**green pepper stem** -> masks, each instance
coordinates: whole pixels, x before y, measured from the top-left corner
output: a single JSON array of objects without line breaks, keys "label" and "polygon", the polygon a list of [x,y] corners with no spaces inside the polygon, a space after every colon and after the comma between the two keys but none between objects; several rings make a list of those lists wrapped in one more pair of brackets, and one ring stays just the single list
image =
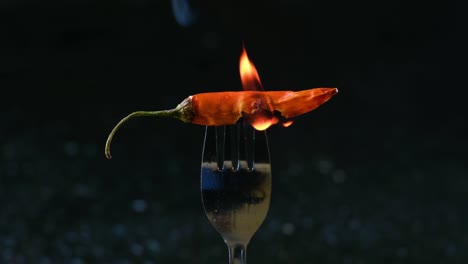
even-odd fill
[{"label": "green pepper stem", "polygon": [[158,117],[172,117],[179,118],[180,113],[180,109],[176,108],[173,108],[175,109],[156,111],[137,111],[130,114],[125,117],[113,128],[108,137],[105,146],[105,155],[107,159],[111,159],[110,148],[111,143],[113,138],[115,134],[125,122],[135,117],[145,116]]}]

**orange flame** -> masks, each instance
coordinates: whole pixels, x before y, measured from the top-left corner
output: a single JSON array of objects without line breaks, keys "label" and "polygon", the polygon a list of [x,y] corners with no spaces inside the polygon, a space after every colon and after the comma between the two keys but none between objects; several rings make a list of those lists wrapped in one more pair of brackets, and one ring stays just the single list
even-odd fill
[{"label": "orange flame", "polygon": [[283,123],[282,122],[283,127],[290,127],[288,126],[292,125],[293,121],[291,120],[289,120],[287,121]]},{"label": "orange flame", "polygon": [[271,126],[279,122],[278,118],[274,117],[268,117],[261,115],[255,115],[251,124],[255,129],[261,131],[265,130]]},{"label": "orange flame", "polygon": [[[265,98],[262,96],[258,99],[261,101],[257,103],[257,109],[246,115],[248,122],[257,130],[262,131],[267,129],[271,126],[277,124],[279,120],[273,113],[273,108]],[[263,87],[260,80],[257,70],[253,63],[249,59],[244,45],[240,58],[239,63],[239,69],[242,85],[244,90],[249,91],[263,91]],[[287,127],[292,124],[292,121],[288,121],[282,124],[284,125],[282,126]]]},{"label": "orange flame", "polygon": [[242,85],[244,90],[249,90],[253,91],[258,90],[263,90],[263,88],[257,71],[256,68],[253,63],[249,60],[245,47],[243,47],[243,49],[242,53],[240,57],[239,65],[239,69]]},{"label": "orange flame", "polygon": [[265,130],[270,127],[274,123],[270,120],[266,120],[260,121],[257,119],[252,123],[252,125],[256,130],[261,131]]}]

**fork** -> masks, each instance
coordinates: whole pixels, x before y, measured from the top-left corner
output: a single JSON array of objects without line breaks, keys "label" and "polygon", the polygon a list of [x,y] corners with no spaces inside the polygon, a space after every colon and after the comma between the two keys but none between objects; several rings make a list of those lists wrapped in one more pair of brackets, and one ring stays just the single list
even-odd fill
[{"label": "fork", "polygon": [[270,203],[271,191],[271,166],[267,136],[265,131],[257,131],[249,124],[242,121],[234,125],[210,127],[206,126],[201,169],[201,192],[203,207],[209,221],[223,239],[228,248],[229,258],[229,264],[245,264],[248,244],[267,216]]}]

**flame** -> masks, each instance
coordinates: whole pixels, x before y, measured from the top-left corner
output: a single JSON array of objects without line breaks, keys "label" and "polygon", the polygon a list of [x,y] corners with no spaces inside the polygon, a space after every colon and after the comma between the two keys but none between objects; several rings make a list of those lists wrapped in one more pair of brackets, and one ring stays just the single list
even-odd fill
[{"label": "flame", "polygon": [[259,115],[255,117],[251,123],[252,126],[257,130],[261,131],[265,130],[271,126],[277,123],[278,123],[279,120],[275,117],[267,117]]},{"label": "flame", "polygon": [[[263,91],[263,87],[259,75],[255,66],[249,59],[244,45],[240,58],[239,63],[239,69],[243,90],[250,91]],[[264,97],[263,95],[258,99],[262,101],[256,105],[260,107],[254,112],[248,114],[247,119],[248,121],[256,130],[261,131],[268,129],[271,126],[278,123],[279,119],[273,114],[273,109]],[[282,124],[285,128],[292,124],[292,121],[288,121]]]},{"label": "flame", "polygon": [[239,69],[242,85],[244,90],[263,90],[263,88],[257,71],[256,68],[253,63],[249,60],[245,47],[243,47],[243,50],[240,57],[239,65]]},{"label": "flame", "polygon": [[282,123],[283,127],[290,127],[288,126],[292,125],[293,121],[291,120],[287,120],[289,121],[284,121],[286,122]]}]

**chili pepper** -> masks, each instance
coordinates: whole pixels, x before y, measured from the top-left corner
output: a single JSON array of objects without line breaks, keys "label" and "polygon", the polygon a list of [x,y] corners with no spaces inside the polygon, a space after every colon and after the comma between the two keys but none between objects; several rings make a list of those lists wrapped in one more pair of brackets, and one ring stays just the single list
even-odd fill
[{"label": "chili pepper", "polygon": [[110,150],[110,145],[114,135],[117,131],[125,122],[134,117],[143,116],[168,117],[176,118],[186,123],[208,126],[214,126],[231,125],[237,123],[242,117],[251,124],[258,130],[263,130],[279,122],[280,118],[288,119],[293,118],[311,111],[315,109],[327,101],[338,92],[338,88],[316,88],[300,91],[233,91],[201,93],[189,96],[174,108],[169,110],[153,111],[136,111],[123,118],[113,129],[107,138],[105,149],[105,154],[108,159],[111,159]]}]

